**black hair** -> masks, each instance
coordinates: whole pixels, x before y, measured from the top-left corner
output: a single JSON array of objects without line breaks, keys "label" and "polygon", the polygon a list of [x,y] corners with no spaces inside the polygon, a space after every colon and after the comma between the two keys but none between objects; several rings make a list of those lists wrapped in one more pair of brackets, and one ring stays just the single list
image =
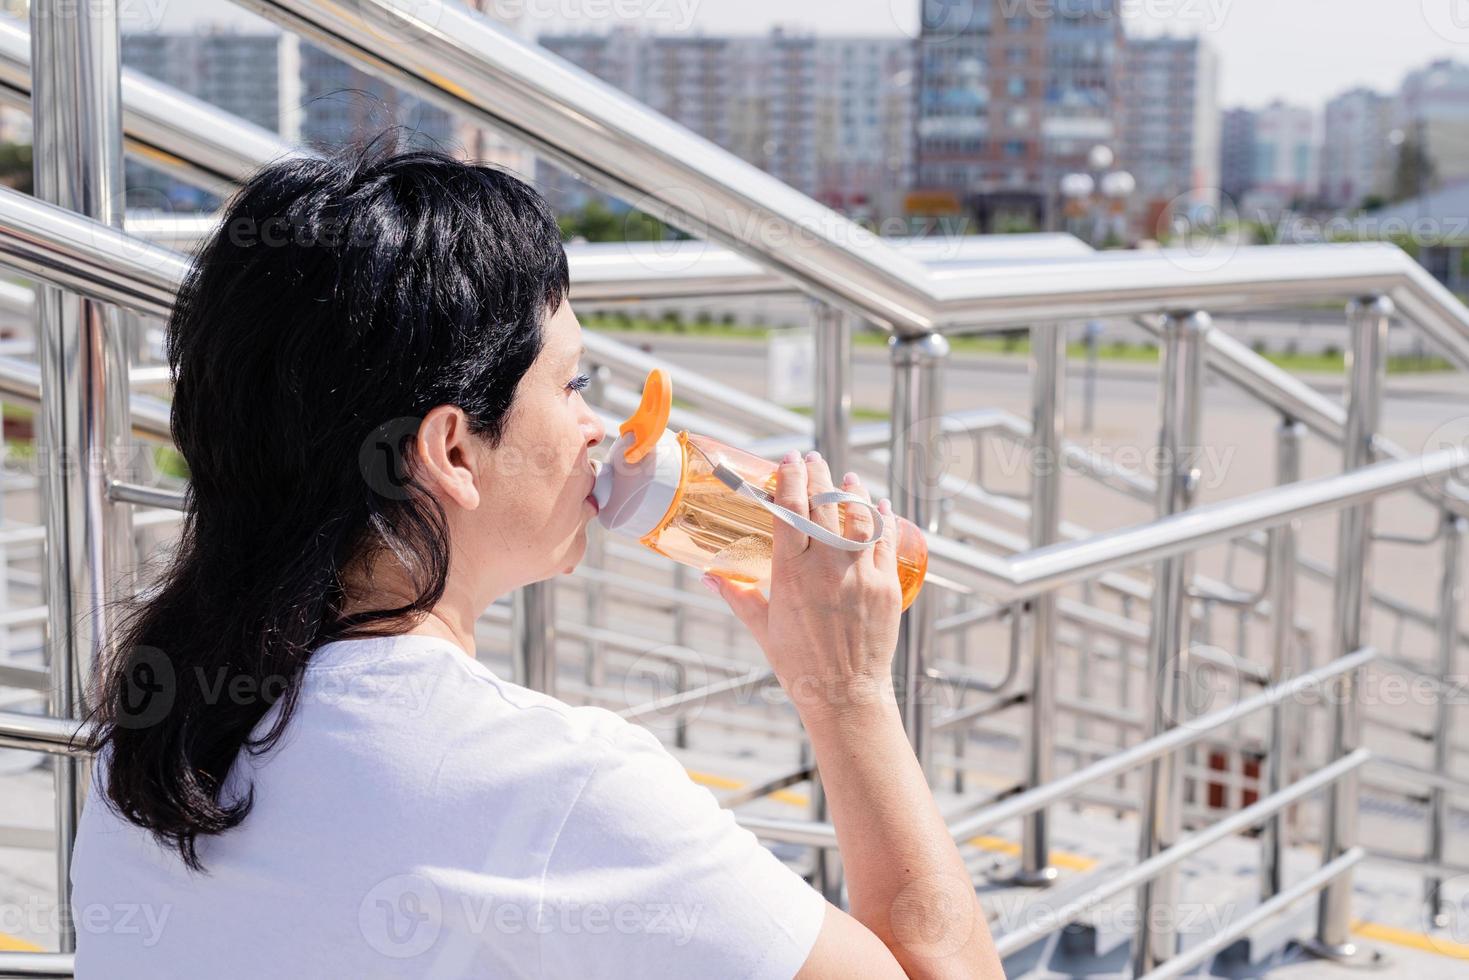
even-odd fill
[{"label": "black hair", "polygon": [[[421,417],[446,402],[463,408],[474,436],[498,444],[518,383],[541,350],[544,322],[570,292],[568,268],[555,215],[537,191],[505,169],[459,161],[435,149],[404,150],[385,136],[331,158],[290,158],[263,167],[226,204],[219,227],[202,246],[177,296],[167,327],[166,349],[174,385],[170,429],[190,475],[178,545],[153,589],[125,601],[113,641],[100,663],[86,744],[95,753],[104,747],[107,803],[201,871],[196,839],[238,826],[253,805],[254,789],[222,799],[223,783],[241,750],[262,754],[282,736],[297,701],[301,671],[315,649],[331,640],[402,633],[425,615],[443,596],[451,555],[445,511],[413,477],[413,439]],[[347,614],[349,572],[383,553],[402,563],[415,595],[406,605]],[[281,709],[266,731],[251,733],[278,701]]]}]

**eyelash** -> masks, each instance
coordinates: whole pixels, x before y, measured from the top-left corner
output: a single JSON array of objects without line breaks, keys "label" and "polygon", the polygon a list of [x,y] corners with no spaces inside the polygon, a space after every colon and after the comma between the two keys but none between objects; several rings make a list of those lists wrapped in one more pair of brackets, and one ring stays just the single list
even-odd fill
[{"label": "eyelash", "polygon": [[589,386],[591,379],[589,374],[583,373],[576,376],[567,383],[567,389],[571,391],[580,391],[584,390]]}]

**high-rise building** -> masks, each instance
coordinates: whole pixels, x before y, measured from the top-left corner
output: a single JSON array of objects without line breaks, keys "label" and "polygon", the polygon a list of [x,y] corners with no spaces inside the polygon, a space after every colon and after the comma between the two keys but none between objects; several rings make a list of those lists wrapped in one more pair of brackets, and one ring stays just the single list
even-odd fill
[{"label": "high-rise building", "polygon": [[[765,36],[648,35],[622,27],[607,34],[541,35],[539,44],[803,192],[849,213],[880,218],[901,211],[901,195],[911,181],[913,44],[909,39],[825,37],[776,29]],[[554,203],[564,209],[577,207],[590,193],[548,167],[541,178]]]},{"label": "high-rise building", "polygon": [[1355,207],[1371,196],[1386,196],[1391,189],[1395,150],[1391,137],[1393,99],[1367,88],[1357,88],[1339,95],[1327,102],[1324,115],[1320,195],[1324,203],[1339,207]]},{"label": "high-rise building", "polygon": [[1134,213],[1144,215],[1145,227],[1155,227],[1166,209],[1185,213],[1219,204],[1220,172],[1220,127],[1217,58],[1211,47],[1199,38],[1129,38],[1122,84],[1125,126],[1123,163],[1137,180]]},{"label": "high-rise building", "polygon": [[1312,109],[1276,101],[1256,113],[1255,126],[1253,187],[1246,201],[1248,211],[1277,211],[1318,195],[1320,177],[1319,156],[1320,145],[1318,117]]},{"label": "high-rise building", "polygon": [[1009,221],[1039,223],[1044,209],[1041,122],[1045,105],[1047,53],[1045,22],[1023,16],[1003,18],[997,0],[971,0],[959,4],[938,0],[923,0],[920,26],[915,161],[916,186],[921,196],[931,201],[949,197],[944,207],[972,215],[983,230],[990,230]]},{"label": "high-rise building", "polygon": [[919,199],[944,203],[972,215],[981,228],[1038,227],[1055,223],[1061,175],[1086,168],[1092,149],[1101,144],[1120,156],[1123,150],[1118,118],[1121,59],[1125,42],[1118,0],[1052,4],[1044,17],[1030,15],[1030,6],[1009,0],[922,0],[915,175]]},{"label": "high-rise building", "polygon": [[[535,155],[524,144],[511,139],[498,130],[464,119],[456,121],[455,139],[463,153],[468,159],[500,165],[527,179],[533,176],[535,168]],[[525,40],[529,40],[529,24],[523,9],[509,10],[507,5],[488,0],[464,0],[466,6],[496,23],[497,27]]]},{"label": "high-rise building", "polygon": [[[120,51],[123,64],[247,121],[294,139],[294,118],[289,109],[299,98],[299,78],[295,62],[296,41],[277,32],[250,33],[227,29],[215,29],[208,32],[143,32],[122,34]],[[206,208],[214,203],[211,195],[129,158],[124,167],[130,207],[157,207]]]},{"label": "high-rise building", "polygon": [[1255,168],[1256,113],[1249,109],[1238,107],[1222,112],[1219,143],[1220,157],[1220,184],[1226,206],[1237,206],[1254,186]]},{"label": "high-rise building", "polygon": [[[1469,64],[1446,59],[1437,61],[1406,76],[1394,106],[1393,125],[1399,131],[1401,140],[1410,141],[1425,153],[1431,167],[1434,187],[1469,178]],[[1421,192],[1434,189],[1426,186]]]},{"label": "high-rise building", "polygon": [[307,145],[329,148],[356,141],[389,127],[400,126],[413,138],[451,153],[461,152],[455,118],[445,109],[414,94],[403,91],[314,45],[302,43],[300,47],[300,138]]},{"label": "high-rise building", "polygon": [[283,70],[281,54],[282,34],[278,32],[246,33],[222,29],[207,33],[171,33],[149,32],[123,34],[120,44],[123,64],[264,128],[280,133],[282,127],[282,94],[293,90],[294,82]]},{"label": "high-rise building", "polygon": [[[1128,158],[1123,128],[1121,88],[1126,46],[1120,0],[1059,0],[1049,6],[1050,16],[1045,18],[1047,63],[1045,98],[1041,128],[1043,137],[1044,185],[1048,197],[1054,195],[1063,174],[1085,170],[1093,147],[1107,146],[1120,163]],[[1015,9],[1014,0],[1010,0],[1001,7]]]}]

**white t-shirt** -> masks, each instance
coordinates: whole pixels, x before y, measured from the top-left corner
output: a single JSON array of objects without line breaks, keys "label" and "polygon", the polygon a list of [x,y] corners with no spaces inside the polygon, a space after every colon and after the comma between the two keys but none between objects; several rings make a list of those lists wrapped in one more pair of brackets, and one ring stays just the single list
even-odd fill
[{"label": "white t-shirt", "polygon": [[823,921],[826,901],[764,847],[687,774],[651,733],[600,707],[575,707],[503,680],[451,643],[426,636],[330,642],[315,653],[303,675],[300,701],[280,743],[258,758],[240,754],[225,789],[235,799],[247,775],[255,790],[255,805],[239,827],[197,843],[207,874],[191,874],[178,857],[106,806],[95,784],[81,817],[72,873],[78,977],[298,978],[479,977],[790,978],[805,961]]}]

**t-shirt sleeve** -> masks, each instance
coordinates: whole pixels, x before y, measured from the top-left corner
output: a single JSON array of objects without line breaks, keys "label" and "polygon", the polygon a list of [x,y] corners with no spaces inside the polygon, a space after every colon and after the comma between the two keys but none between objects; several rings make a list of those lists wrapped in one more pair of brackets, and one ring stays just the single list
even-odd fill
[{"label": "t-shirt sleeve", "polygon": [[623,722],[610,741],[596,739],[603,753],[556,835],[546,864],[540,913],[542,976],[761,978],[788,980],[799,970],[813,946],[824,919],[826,900],[723,810],[709,790],[694,783],[674,757],[647,730]]}]

